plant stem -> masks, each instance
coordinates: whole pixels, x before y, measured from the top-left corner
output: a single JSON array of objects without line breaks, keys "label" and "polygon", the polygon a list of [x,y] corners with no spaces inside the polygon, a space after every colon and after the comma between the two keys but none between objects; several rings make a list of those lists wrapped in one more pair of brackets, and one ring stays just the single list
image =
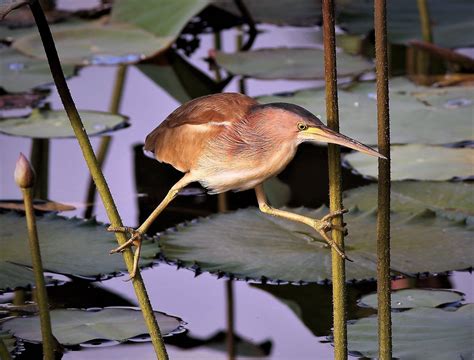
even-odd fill
[{"label": "plant stem", "polygon": [[427,5],[426,0],[417,0],[418,9],[419,13],[420,20],[422,33],[422,37],[425,42],[429,42],[429,43],[433,42],[433,38],[430,19],[429,10]]},{"label": "plant stem", "polygon": [[12,358],[4,341],[1,337],[0,340],[0,359],[3,360],[11,360]]},{"label": "plant stem", "polygon": [[30,157],[32,165],[36,172],[36,181],[33,190],[33,197],[38,199],[48,200],[48,189],[49,167],[49,146],[50,144],[49,139],[43,139],[33,138],[32,143]]},{"label": "plant stem", "polygon": [[[122,222],[106,181],[95,156],[87,134],[84,129],[81,119],[74,103],[66,82],[49,26],[46,20],[42,9],[40,5],[36,0],[29,4],[33,14],[45,49],[53,78],[65,109],[71,122],[71,125],[77,138],[92,177],[95,183],[103,202],[106,211],[112,226],[117,227],[122,226]],[[143,280],[139,271],[132,281],[139,304],[152,340],[155,352],[159,359],[168,359],[166,349],[155,317],[146,290]],[[128,271],[131,272],[133,267],[133,254],[128,248],[123,255]],[[116,233],[117,240],[120,245],[124,244],[127,240],[126,234],[121,233]]]},{"label": "plant stem", "polygon": [[227,350],[228,360],[234,360],[236,356],[235,335],[235,320],[234,295],[233,280],[226,280],[226,291],[227,307],[226,311],[227,317],[227,331],[226,344]]},{"label": "plant stem", "polygon": [[49,309],[47,294],[45,284],[40,248],[38,238],[35,215],[33,207],[33,193],[32,188],[21,188],[24,200],[24,204],[27,224],[29,244],[31,254],[32,264],[36,288],[36,300],[39,310],[43,347],[43,358],[46,360],[54,360],[55,358],[54,352],[55,344],[53,339]]},{"label": "plant stem", "polygon": [[[339,131],[338,97],[337,90],[337,69],[336,65],[335,36],[334,0],[323,0],[322,4],[323,24],[324,57],[325,67],[326,101],[327,126],[333,130]],[[345,261],[333,248],[332,253],[333,314],[334,358],[338,360],[347,359],[347,338],[346,315]],[[342,209],[342,185],[340,151],[339,146],[331,144],[328,144],[329,182],[330,211],[333,212]],[[344,251],[344,237],[342,232],[333,230],[332,235],[333,240]],[[342,226],[343,222],[341,215],[333,219],[333,223]]]},{"label": "plant stem", "polygon": [[378,147],[379,152],[387,158],[378,160],[378,201],[377,224],[377,280],[378,314],[379,359],[388,360],[392,358],[391,303],[390,254],[390,132],[389,111],[388,66],[387,43],[386,0],[374,0],[374,15],[376,63],[377,101]]},{"label": "plant stem", "polygon": [[[118,65],[117,71],[110,104],[109,108],[109,112],[116,115],[119,111],[126,75],[127,65]],[[90,218],[93,214],[95,206],[96,187],[91,177],[89,180],[86,202],[86,209],[84,213],[84,218]],[[101,169],[102,169],[111,144],[112,136],[103,136],[100,141],[99,148],[97,152],[97,160]]]}]

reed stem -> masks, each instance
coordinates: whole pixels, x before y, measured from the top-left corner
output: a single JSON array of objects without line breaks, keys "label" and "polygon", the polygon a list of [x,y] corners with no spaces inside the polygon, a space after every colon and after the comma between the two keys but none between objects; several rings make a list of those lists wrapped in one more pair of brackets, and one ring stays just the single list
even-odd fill
[{"label": "reed stem", "polygon": [[388,72],[386,4],[386,0],[374,0],[374,16],[376,64],[377,101],[378,147],[379,152],[387,158],[378,160],[378,201],[377,224],[377,280],[378,314],[379,359],[388,360],[392,358],[391,299],[390,256],[390,134]]},{"label": "reed stem", "polygon": [[[74,102],[66,82],[49,26],[47,22],[43,11],[38,1],[33,1],[29,4],[36,22],[47,57],[53,78],[65,109],[71,122],[71,125],[77,138],[92,177],[103,202],[106,212],[113,227],[119,227],[123,225],[119,214],[106,181],[98,163]],[[155,317],[146,290],[143,280],[138,270],[136,276],[133,278],[132,283],[149,332],[156,355],[158,359],[168,359],[166,349]],[[133,256],[131,251],[128,249],[122,253],[128,270],[131,273],[133,269]],[[124,244],[127,240],[126,234],[121,233],[116,233],[117,240],[120,245]]]},{"label": "reed stem", "polygon": [[[110,104],[109,108],[109,112],[113,114],[118,114],[122,97],[126,77],[127,65],[118,65],[117,71]],[[95,205],[95,201],[97,189],[92,178],[90,178],[89,181],[87,195],[85,205],[86,203],[86,209],[84,213],[84,218],[89,218],[93,216]],[[112,140],[112,136],[103,136],[100,141],[99,147],[97,153],[97,160],[101,169],[103,168],[110,146]]]},{"label": "reed stem", "polygon": [[[333,0],[323,0],[322,4],[323,24],[324,57],[325,69],[326,97],[326,106],[327,124],[332,130],[339,131],[338,97],[337,90],[337,69],[336,64],[334,2]],[[333,325],[334,347],[334,358],[338,360],[347,359],[347,337],[346,314],[345,261],[333,248],[332,253],[332,275],[333,297]],[[340,151],[339,146],[329,143],[328,148],[329,176],[329,188],[330,210],[332,212],[342,209],[342,185]],[[332,239],[344,251],[344,236],[342,232],[337,230],[332,230]],[[342,215],[333,219],[333,224],[342,226],[343,222]]]},{"label": "reed stem", "polygon": [[12,358],[11,354],[10,354],[6,345],[3,339],[1,337],[0,339],[0,359],[3,360],[11,360]]},{"label": "reed stem", "polygon": [[33,190],[33,197],[36,199],[48,200],[49,170],[49,153],[50,143],[49,139],[45,139],[33,138],[32,141],[30,157],[32,165],[36,172],[36,179]]}]

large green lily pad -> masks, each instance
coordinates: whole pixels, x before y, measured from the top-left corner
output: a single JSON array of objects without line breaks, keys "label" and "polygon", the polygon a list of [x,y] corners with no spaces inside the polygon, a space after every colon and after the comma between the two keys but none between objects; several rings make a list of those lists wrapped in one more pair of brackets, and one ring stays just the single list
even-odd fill
[{"label": "large green lily pad", "polygon": [[[474,175],[474,148],[451,148],[436,146],[415,145],[391,146],[391,159],[392,163],[391,172],[391,176],[392,180],[404,180],[408,179],[417,180],[434,180],[438,181],[449,180],[455,178],[468,178]],[[350,153],[345,156],[345,161],[359,173],[367,177],[376,178],[378,169],[377,160],[361,153]]]},{"label": "large green lily pad", "polygon": [[[15,93],[28,91],[41,85],[53,83],[53,81],[48,63],[45,61],[33,59],[24,55],[12,48],[3,47],[5,48],[0,48],[0,87],[4,89],[5,91]],[[74,66],[66,65],[62,67],[66,76],[71,76],[74,72]]]},{"label": "large green lily pad", "polygon": [[[307,26],[314,26],[320,21],[321,15],[321,7],[317,1],[307,0],[300,0],[296,1],[292,0],[247,0],[243,2],[256,22],[275,24],[280,25]],[[212,4],[237,16],[243,16],[237,7],[234,0],[214,0]]]},{"label": "large green lily pad", "polygon": [[[111,275],[126,271],[124,261],[120,255],[109,255],[109,251],[117,246],[114,234],[107,232],[105,226],[92,220],[69,219],[52,214],[48,214],[37,218],[37,226],[42,256],[44,271],[89,278],[100,278],[107,274]],[[13,212],[0,213],[0,271],[0,289],[12,289],[33,284],[33,275],[30,269],[31,263],[26,226],[26,219],[18,214]],[[142,253],[141,266],[150,266],[157,251],[151,239],[145,239]]]},{"label": "large green lily pad", "polygon": [[[162,51],[171,45],[173,38],[169,37],[156,37],[152,34],[127,24],[119,24],[101,25],[94,23],[93,24],[65,27],[60,28],[56,31],[52,28],[56,46],[62,63],[80,65],[110,65],[135,63]],[[25,54],[34,58],[47,59],[39,34],[31,34],[19,38],[13,43],[13,47]]]},{"label": "large green lily pad", "polygon": [[[442,1],[427,1],[434,43],[446,47],[460,47],[474,44],[471,35],[474,29],[474,13],[472,9],[472,0],[454,0],[449,2],[449,7]],[[422,38],[417,1],[409,0],[399,0],[392,2],[387,2],[388,34],[389,41],[396,43],[406,43],[411,40]],[[337,0],[337,7],[338,14],[337,19],[339,24],[353,33],[368,33],[373,27],[373,3],[369,1]]]},{"label": "large green lily pad", "polygon": [[169,37],[176,38],[189,20],[196,15],[210,3],[210,0],[135,0],[122,0],[113,5],[111,17],[111,22],[132,24],[135,26],[143,29],[148,32],[160,37]]},{"label": "large green lily pad", "polygon": [[[215,59],[218,65],[224,68],[232,74],[245,76],[262,79],[320,79],[324,78],[324,54],[323,50],[315,48],[272,48],[270,49],[260,49],[252,51],[245,51],[233,53],[216,52]],[[357,75],[369,71],[373,68],[372,64],[362,58],[342,53],[337,53],[338,71],[338,75],[342,76]]]},{"label": "large green lily pad", "polygon": [[[427,359],[439,360],[452,359],[471,359],[474,348],[472,326],[474,314],[474,304],[467,304],[454,311],[422,307],[402,312],[392,313],[392,329],[393,357],[404,360]],[[349,351],[371,358],[376,358],[378,354],[377,329],[377,317],[371,317],[358,320],[354,323],[348,325],[348,345]]]},{"label": "large green lily pad", "polygon": [[[230,213],[217,215],[186,225],[179,225],[175,231],[166,232],[159,237],[160,254],[164,259],[195,270],[230,276],[240,279],[266,280],[296,282],[320,282],[331,278],[331,251],[320,237],[306,226],[263,214],[257,209],[251,208]],[[464,223],[454,222],[437,216],[434,212],[424,211],[416,214],[396,213],[392,214],[392,269],[400,273],[440,272],[471,267],[473,260],[470,250],[472,246],[472,228]],[[348,280],[373,279],[376,275],[376,215],[374,211],[364,212],[354,209],[343,219],[348,225],[349,235],[346,239],[346,252],[353,261],[346,264]],[[323,207],[317,210],[299,209],[289,209],[317,219],[321,218],[327,213],[327,209]],[[450,254],[445,257],[439,254]]]},{"label": "large green lily pad", "polygon": [[[464,298],[460,293],[448,290],[426,289],[403,289],[391,293],[391,309],[403,309],[419,307],[437,307],[444,304],[454,303],[460,301]],[[374,293],[362,297],[360,301],[361,304],[373,308],[378,308],[377,295],[378,294]]]},{"label": "large green lily pad", "polygon": [[[37,138],[62,138],[75,136],[66,112],[62,110],[34,110],[28,117],[22,118],[12,118],[0,119],[0,132],[10,135]],[[127,118],[121,115],[102,112],[90,111],[80,111],[80,113],[85,129],[89,135],[95,135],[120,129],[127,126]]]},{"label": "large green lily pad", "polygon": [[[472,116],[474,108],[474,86],[467,87],[459,86],[444,88],[433,88],[422,86],[416,86],[407,79],[399,77],[390,80],[390,105],[391,139],[392,144],[412,143],[435,144],[442,144],[451,143],[474,139],[474,134],[472,130]],[[340,132],[372,146],[377,143],[377,130],[376,95],[375,84],[371,82],[357,84],[345,89],[339,89]],[[270,96],[258,97],[259,101],[264,103],[277,102],[284,102],[293,103],[304,107],[313,113],[325,118],[325,90],[320,88],[299,91],[292,94],[281,96]]]},{"label": "large green lily pad", "polygon": [[[431,210],[442,216],[458,221],[465,220],[470,223],[474,223],[474,184],[462,182],[409,181],[394,181],[391,185],[391,211],[415,213],[425,209]],[[360,210],[365,211],[373,209],[377,206],[377,184],[370,185],[353,189],[344,193],[345,196],[344,203],[346,207],[357,206]]]},{"label": "large green lily pad", "polygon": [[[103,340],[124,341],[149,333],[140,310],[133,308],[124,308],[112,307],[100,309],[83,310],[77,309],[58,309],[50,311],[52,330],[53,334],[60,344],[68,346],[80,344],[95,340]],[[36,343],[42,341],[39,315],[30,317],[19,317],[3,322],[2,327],[23,340]],[[155,311],[155,315],[163,336],[169,336],[184,331],[183,321],[179,318]]]}]

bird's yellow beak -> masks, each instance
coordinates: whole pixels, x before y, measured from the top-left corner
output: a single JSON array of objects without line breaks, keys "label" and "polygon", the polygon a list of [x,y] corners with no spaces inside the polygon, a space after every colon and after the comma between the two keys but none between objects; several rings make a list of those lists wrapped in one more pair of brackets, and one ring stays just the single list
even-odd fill
[{"label": "bird's yellow beak", "polygon": [[386,159],[385,157],[375,150],[357,141],[339,133],[332,130],[327,127],[323,126],[311,126],[304,130],[300,132],[301,136],[307,141],[329,143],[341,145],[361,152],[370,155]]}]

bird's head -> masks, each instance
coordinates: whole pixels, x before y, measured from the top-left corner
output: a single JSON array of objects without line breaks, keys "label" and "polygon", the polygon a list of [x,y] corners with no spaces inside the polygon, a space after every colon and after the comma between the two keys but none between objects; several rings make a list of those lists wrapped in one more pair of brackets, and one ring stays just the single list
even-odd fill
[{"label": "bird's head", "polygon": [[268,103],[270,104],[257,105],[255,110],[259,113],[259,118],[269,125],[270,131],[273,136],[282,140],[293,141],[297,144],[304,142],[325,143],[329,143],[341,145],[376,157],[385,158],[385,157],[373,149],[357,141],[330,129],[322,123],[320,119],[307,110],[297,105],[286,103]]}]

